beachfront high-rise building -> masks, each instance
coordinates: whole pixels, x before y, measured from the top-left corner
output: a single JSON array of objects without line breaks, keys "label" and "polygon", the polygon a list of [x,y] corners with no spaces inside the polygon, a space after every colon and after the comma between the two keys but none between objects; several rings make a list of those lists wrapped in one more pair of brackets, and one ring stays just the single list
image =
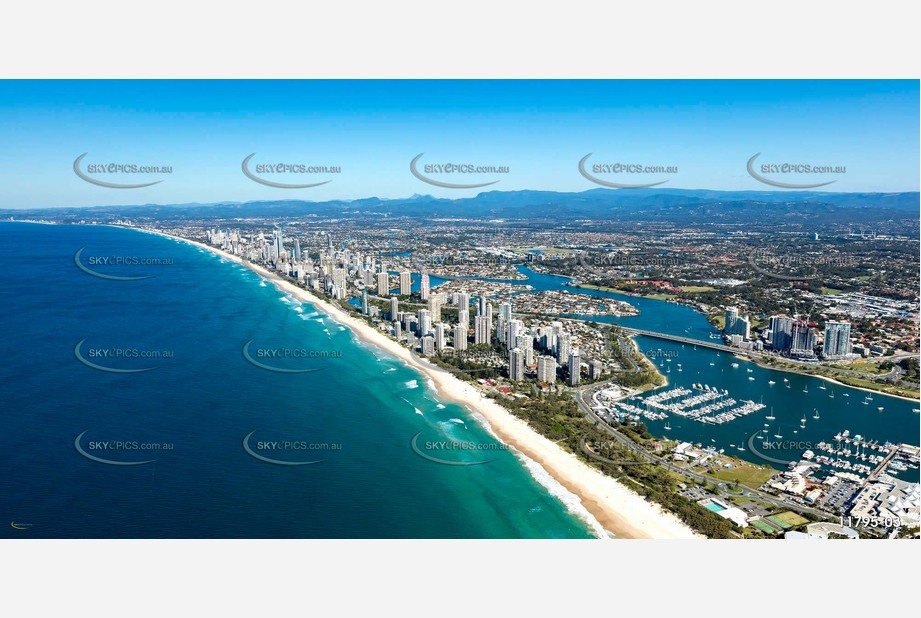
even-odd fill
[{"label": "beachfront high-rise building", "polygon": [[446,343],[445,335],[446,325],[440,322],[435,324],[434,325],[434,333],[436,350],[440,352],[444,350]]},{"label": "beachfront high-rise building", "polygon": [[367,289],[361,289],[361,310],[363,315],[369,315],[369,310]]},{"label": "beachfront high-rise building", "polygon": [[475,317],[475,323],[474,344],[490,344],[491,340],[491,336],[490,329],[491,331],[490,321],[488,317],[484,315]]},{"label": "beachfront high-rise building", "polygon": [[399,277],[400,295],[411,295],[412,276],[410,271],[401,271]]},{"label": "beachfront high-rise building", "polygon": [[428,335],[432,330],[432,319],[430,311],[423,308],[418,310],[417,317],[417,333],[421,336]]},{"label": "beachfront high-rise building", "polygon": [[431,335],[427,335],[422,338],[421,343],[421,350],[422,354],[426,356],[430,356],[434,354],[435,350],[435,338]]},{"label": "beachfront high-rise building", "polygon": [[469,325],[469,309],[458,309],[458,324]]},{"label": "beachfront high-rise building", "polygon": [[377,296],[387,296],[390,292],[389,279],[389,275],[386,270],[384,270],[377,274]]},{"label": "beachfront high-rise building", "polygon": [[577,347],[569,355],[568,363],[569,377],[569,382],[570,386],[575,386],[579,384],[581,376],[581,362],[580,353]]},{"label": "beachfront high-rise building", "polygon": [[557,342],[556,357],[559,364],[561,364],[568,362],[571,349],[571,338],[569,334],[564,332],[557,336]]},{"label": "beachfront high-rise building", "polygon": [[537,379],[541,382],[549,384],[555,384],[556,380],[557,363],[555,358],[551,356],[540,356],[537,360]]},{"label": "beachfront high-rise building", "polygon": [[429,296],[430,290],[430,280],[427,271],[423,268],[420,278],[420,296],[422,301],[427,301]]},{"label": "beachfront high-rise building", "polygon": [[446,296],[441,293],[436,293],[434,294],[430,294],[428,301],[428,308],[432,315],[433,321],[441,321],[441,309],[446,300]]},{"label": "beachfront high-rise building", "polygon": [[844,358],[852,352],[852,348],[850,338],[851,324],[846,322],[828,321],[825,325],[823,349],[823,358],[832,360]]},{"label": "beachfront high-rise building", "polygon": [[399,312],[399,302],[397,296],[392,296],[390,300],[390,320],[397,320]]},{"label": "beachfront high-rise building", "polygon": [[518,343],[518,336],[524,331],[524,324],[521,320],[515,319],[510,319],[508,323],[508,331],[507,344],[512,347],[516,347]]},{"label": "beachfront high-rise building", "polygon": [[502,315],[498,315],[496,326],[497,340],[501,343],[509,344],[507,338],[508,332],[508,328],[505,319]]},{"label": "beachfront high-rise building", "polygon": [[401,324],[400,322],[395,320],[393,323],[393,329],[394,335],[398,341],[400,339],[402,335],[402,331]]},{"label": "beachfront high-rise building", "polygon": [[530,332],[522,332],[517,334],[514,341],[510,341],[511,344],[523,350],[525,354],[525,365],[530,366],[533,362],[533,338]]},{"label": "beachfront high-rise building", "polygon": [[467,349],[468,327],[464,324],[457,324],[454,328],[453,332],[454,344],[455,351],[464,351]]},{"label": "beachfront high-rise building", "polygon": [[524,379],[524,354],[522,350],[518,348],[514,348],[510,351],[509,370],[509,377],[511,381],[520,381]]},{"label": "beachfront high-rise building", "polygon": [[469,311],[470,295],[466,291],[456,292],[454,301],[460,310],[465,310]]}]

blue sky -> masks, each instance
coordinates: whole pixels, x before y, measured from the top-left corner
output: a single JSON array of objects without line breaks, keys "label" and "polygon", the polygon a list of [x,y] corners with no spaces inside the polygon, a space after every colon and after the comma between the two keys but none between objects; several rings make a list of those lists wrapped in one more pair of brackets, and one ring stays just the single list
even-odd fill
[{"label": "blue sky", "polygon": [[[917,81],[502,81],[185,81],[0,81],[0,208],[295,199],[318,200],[369,197],[405,197],[419,192],[448,197],[471,196],[484,189],[444,189],[424,183],[409,173],[410,159],[425,152],[422,163],[452,162],[509,167],[509,174],[435,176],[449,182],[501,181],[485,190],[530,189],[576,191],[598,188],[578,173],[578,159],[592,151],[592,162],[676,166],[679,173],[652,177],[633,175],[610,176],[615,181],[669,180],[663,187],[741,190],[770,190],[745,172],[748,158],[761,151],[760,163],[809,163],[847,167],[824,191],[917,191],[919,187],[919,86]],[[86,162],[173,166],[170,175],[104,177],[113,182],[165,181],[149,188],[112,190],[82,181],[73,171],[74,159],[86,151]],[[254,161],[341,166],[341,174],[265,176],[277,182],[333,181],[310,189],[278,189],[255,183],[241,173],[241,160],[255,151]],[[801,176],[786,179],[800,183],[812,180]]]}]

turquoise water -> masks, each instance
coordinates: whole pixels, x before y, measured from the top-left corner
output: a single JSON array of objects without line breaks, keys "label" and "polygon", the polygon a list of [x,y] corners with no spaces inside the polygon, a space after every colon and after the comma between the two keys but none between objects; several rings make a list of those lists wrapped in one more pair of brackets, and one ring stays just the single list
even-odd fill
[{"label": "turquoise water", "polygon": [[[511,452],[485,449],[499,445],[461,406],[439,401],[422,375],[359,340],[323,313],[280,292],[247,269],[189,245],[150,234],[116,228],[0,223],[0,286],[7,301],[0,306],[4,362],[0,367],[1,433],[6,448],[0,462],[0,514],[9,521],[29,523],[29,537],[66,538],[587,538],[593,530],[532,476]],[[75,267],[74,253],[84,245],[83,263],[100,255],[171,258],[171,266],[94,267],[114,276],[156,275],[139,281],[111,281],[90,276]],[[241,350],[252,339],[252,351],[289,349],[310,351],[310,357],[259,358],[264,363],[282,369],[315,369],[309,373],[277,373],[246,361]],[[169,351],[158,359],[88,356],[96,350]],[[76,359],[75,346],[82,341],[81,356],[108,369],[151,369],[140,373],[113,373],[92,368]],[[415,435],[424,454],[452,462],[490,462],[465,466],[435,463],[415,453],[410,442]],[[173,446],[156,452],[109,448],[114,443]],[[472,443],[477,449],[439,451],[427,444],[439,442]],[[249,435],[248,448],[260,456],[290,462],[321,461],[309,465],[270,464],[249,454],[243,442]],[[77,450],[110,462],[156,461],[140,465],[114,465],[89,458]],[[2,536],[23,536],[15,528],[0,526]],[[267,450],[286,442],[284,450]]]},{"label": "turquoise water", "polygon": [[706,508],[711,511],[717,513],[722,511],[726,509],[725,508],[717,504],[711,502],[706,504],[705,507]]}]

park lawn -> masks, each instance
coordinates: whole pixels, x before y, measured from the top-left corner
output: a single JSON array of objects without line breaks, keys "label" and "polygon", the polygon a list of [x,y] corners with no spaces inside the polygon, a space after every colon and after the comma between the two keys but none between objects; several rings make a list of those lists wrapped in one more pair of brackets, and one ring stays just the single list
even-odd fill
[{"label": "park lawn", "polygon": [[676,298],[676,295],[670,294],[652,294],[644,296],[647,298],[659,300],[670,300]]},{"label": "park lawn", "polygon": [[712,476],[723,481],[741,484],[753,489],[757,489],[774,474],[774,470],[767,466],[757,466],[748,462],[743,462],[739,460],[731,460],[732,468],[727,468],[721,467],[718,469],[712,467],[713,472]]},{"label": "park lawn", "polygon": [[827,295],[838,295],[843,293],[843,290],[832,288],[825,287],[821,287],[820,290],[821,293]]},{"label": "park lawn", "polygon": [[680,289],[685,292],[695,293],[704,292],[708,292],[715,291],[717,288],[709,286],[699,286],[689,285],[687,286],[680,286],[679,290]]}]

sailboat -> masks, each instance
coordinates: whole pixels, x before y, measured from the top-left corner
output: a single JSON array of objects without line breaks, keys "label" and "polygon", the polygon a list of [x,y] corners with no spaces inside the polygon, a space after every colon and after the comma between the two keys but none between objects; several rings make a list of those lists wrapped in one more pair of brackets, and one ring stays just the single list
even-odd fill
[{"label": "sailboat", "polygon": [[834,398],[834,391],[831,391],[830,395],[829,393],[829,398]]},{"label": "sailboat", "polygon": [[821,390],[827,390],[827,387],[823,384],[819,386],[820,391]]},{"label": "sailboat", "polygon": [[771,410],[769,415],[764,418],[767,420],[775,420],[775,417],[773,413],[773,407],[771,407]]},{"label": "sailboat", "polygon": [[666,422],[664,429],[667,430],[671,430],[671,428],[669,422]]},{"label": "sailboat", "polygon": [[744,447],[744,438],[743,440],[739,445],[737,448],[738,451],[746,451],[746,449]]},{"label": "sailboat", "polygon": [[814,412],[813,419],[818,419],[820,418],[819,413],[817,409],[814,409]]},{"label": "sailboat", "polygon": [[804,393],[808,393],[808,385],[805,385],[803,391]]},{"label": "sailboat", "polygon": [[803,417],[801,420],[801,428],[804,428],[806,424],[806,417],[804,412]]}]

